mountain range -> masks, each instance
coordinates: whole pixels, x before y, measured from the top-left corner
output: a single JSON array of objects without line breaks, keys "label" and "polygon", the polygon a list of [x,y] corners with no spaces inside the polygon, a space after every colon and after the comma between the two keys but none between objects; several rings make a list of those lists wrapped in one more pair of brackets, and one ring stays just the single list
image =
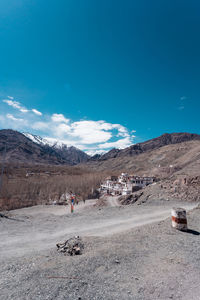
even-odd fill
[{"label": "mountain range", "polygon": [[60,195],[66,191],[66,189],[73,190],[81,197],[90,197],[90,193],[93,188],[98,188],[101,181],[109,175],[119,175],[120,172],[126,172],[137,175],[156,176],[157,183],[145,188],[139,195],[141,203],[154,199],[175,199],[189,201],[199,201],[200,197],[200,135],[187,133],[180,133],[164,134],[157,138],[142,143],[136,144],[121,150],[117,149],[113,149],[102,155],[96,155],[91,157],[79,149],[56,143],[52,145],[42,138],[29,133],[23,134],[13,130],[0,130],[0,166],[2,166],[2,161],[6,162],[3,190],[1,191],[0,206],[3,209],[10,209],[39,204],[44,203],[49,203],[50,199],[59,199]]},{"label": "mountain range", "polygon": [[161,177],[168,177],[169,174],[180,173],[188,175],[199,175],[200,165],[200,135],[188,133],[173,133],[171,134],[164,134],[157,138],[141,143],[136,144],[122,150],[114,149],[101,156],[90,159],[86,164],[90,168],[101,171],[108,170],[117,172],[122,171],[133,172],[140,175],[151,175]]},{"label": "mountain range", "polygon": [[103,155],[98,157],[97,159],[101,161],[106,160],[112,158],[123,157],[128,156],[132,156],[140,154],[160,148],[167,145],[176,144],[184,142],[186,142],[194,140],[199,140],[200,142],[200,135],[196,134],[186,133],[170,133],[172,134],[165,133],[159,137],[140,143],[132,145],[129,147],[124,149],[118,150],[120,149],[113,149]]},{"label": "mountain range", "polygon": [[70,165],[74,165],[85,162],[90,158],[87,154],[80,150],[72,146],[67,148],[67,145],[56,145],[58,144],[51,145],[44,139],[38,136],[26,133],[25,134],[9,129],[5,129],[0,131],[0,160],[4,159],[8,163],[38,164],[47,164],[60,165],[65,164]]},{"label": "mountain range", "polygon": [[[185,155],[191,151],[200,144],[200,135],[191,133],[178,133],[164,134],[159,137],[149,140],[145,142],[136,144],[124,149],[113,149],[102,155],[96,155],[91,157],[84,152],[72,146],[68,147],[67,145],[58,143],[53,144],[39,136],[28,133],[22,133],[8,129],[0,130],[0,159],[2,160],[5,154],[5,161],[9,163],[38,164],[46,164],[61,165],[65,164],[70,165],[75,165],[79,164],[102,170],[108,169],[113,170],[130,169],[134,168],[135,170],[142,171],[144,163],[148,167],[152,163],[151,169],[160,165],[165,165],[165,162],[170,165],[174,164],[172,157],[175,150],[176,156],[179,157],[183,154]],[[165,155],[160,153],[166,150]],[[157,160],[158,164],[155,164],[155,160]],[[180,145],[185,146],[181,148]],[[171,163],[169,162],[171,156]],[[159,156],[155,158],[157,154]],[[151,159],[152,156],[155,157]]]}]

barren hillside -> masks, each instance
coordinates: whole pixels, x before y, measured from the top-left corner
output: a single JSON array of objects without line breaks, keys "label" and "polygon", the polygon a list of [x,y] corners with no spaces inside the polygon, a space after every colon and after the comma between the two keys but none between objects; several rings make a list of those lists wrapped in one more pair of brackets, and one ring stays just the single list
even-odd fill
[{"label": "barren hillside", "polygon": [[[105,160],[90,161],[87,165],[96,170],[107,171],[119,173],[125,171],[132,174],[143,175],[156,176],[159,181],[154,185],[145,188],[142,192],[138,192],[139,200],[140,203],[148,201],[152,199],[174,199],[190,201],[200,201],[200,141],[198,140],[193,140],[164,146],[139,154],[123,156],[118,156],[114,158],[110,158]],[[133,197],[133,202],[137,197]]]},{"label": "barren hillside", "polygon": [[[6,165],[3,178],[3,186],[0,196],[0,209],[9,209],[53,202],[62,200],[63,195],[71,190],[81,199],[93,196],[92,191],[99,187],[100,183],[106,176],[114,174],[118,175],[121,171],[126,171],[131,174],[156,176],[159,180],[156,185],[153,185],[144,189],[138,201],[149,201],[154,198],[161,199],[169,199],[200,200],[200,141],[198,135],[186,134],[179,135],[173,134],[173,138],[168,136],[158,138],[147,142],[143,143],[143,152],[138,154],[129,151],[132,146],[123,150],[114,150],[110,152],[122,153],[114,158],[110,158],[104,159],[97,157],[87,163],[78,166],[68,167],[63,161],[61,156],[54,152],[46,153],[42,146],[34,143],[21,134],[6,130],[8,145],[6,157],[6,161],[11,161],[11,163]],[[50,163],[41,165],[37,162],[42,160]],[[1,152],[3,158],[3,143],[1,138]],[[54,166],[56,162],[63,165]],[[23,160],[29,164],[22,164]],[[4,134],[3,130],[0,134]],[[165,145],[167,141],[169,144]]]},{"label": "barren hillside", "polygon": [[86,153],[74,147],[69,147],[65,146],[58,148],[52,146],[37,143],[26,137],[25,135],[13,130],[5,129],[7,130],[0,130],[0,162],[5,159],[7,163],[33,164],[40,164],[63,165],[61,164],[74,165],[83,162],[87,161],[89,157]]},{"label": "barren hillside", "polygon": [[130,156],[119,156],[115,158],[111,158],[104,160],[91,161],[87,163],[88,167],[97,169],[102,170],[115,170],[120,172],[122,170],[143,175],[144,173],[148,175],[155,175],[161,177],[165,177],[177,172],[181,172],[187,175],[195,174],[199,174],[200,154],[200,140],[193,140],[195,141],[181,142],[183,143],[173,144],[167,145],[159,148],[139,154]]},{"label": "barren hillside", "polygon": [[185,132],[181,133],[166,133],[156,138],[140,143],[132,145],[129,147],[124,149],[118,150],[120,149],[113,149],[108,152],[100,157],[96,156],[96,160],[102,161],[105,160],[112,158],[117,158],[122,157],[133,156],[141,154],[147,152],[158,149],[164,146],[169,145],[177,144],[190,141],[200,141],[200,135],[192,133],[188,133]]}]

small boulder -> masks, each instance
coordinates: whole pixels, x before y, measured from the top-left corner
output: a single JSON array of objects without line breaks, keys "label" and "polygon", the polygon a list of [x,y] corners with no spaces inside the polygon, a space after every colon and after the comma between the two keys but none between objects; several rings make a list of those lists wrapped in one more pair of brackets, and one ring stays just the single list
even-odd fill
[{"label": "small boulder", "polygon": [[84,245],[82,240],[79,236],[75,236],[75,237],[69,239],[64,242],[58,243],[56,245],[57,247],[57,251],[61,253],[65,253],[65,254],[73,256],[76,255],[81,255],[84,248]]}]

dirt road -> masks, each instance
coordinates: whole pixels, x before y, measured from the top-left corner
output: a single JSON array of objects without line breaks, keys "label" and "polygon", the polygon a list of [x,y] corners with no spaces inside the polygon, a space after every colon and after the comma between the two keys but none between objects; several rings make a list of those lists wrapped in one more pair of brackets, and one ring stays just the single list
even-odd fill
[{"label": "dirt road", "polygon": [[118,200],[118,197],[112,196],[108,196],[106,200],[107,200],[107,202],[108,206],[115,207],[116,206],[120,206],[120,204]]},{"label": "dirt road", "polygon": [[[100,210],[93,207],[94,201],[86,201],[86,204],[82,204],[76,205],[73,215],[70,212],[70,207],[50,206],[39,206],[12,211],[12,216],[15,220],[5,220],[6,226],[0,223],[0,246],[1,258],[16,256],[20,256],[37,251],[53,248],[56,242],[75,235],[86,236],[97,236],[102,237],[118,233],[140,226],[163,220],[170,216],[170,210],[172,206],[170,203],[163,206],[134,206],[124,207],[119,205],[115,198],[109,199],[110,207],[106,207]],[[187,203],[183,206],[187,209],[192,209],[195,205]],[[116,202],[117,207],[114,206]]]},{"label": "dirt road", "polygon": [[[74,214],[70,214],[70,208],[55,206],[40,206],[12,211],[10,215],[12,219],[0,218],[0,254],[1,273],[0,280],[1,300],[27,300],[31,299],[44,300],[114,300],[158,300],[174,299],[178,300],[199,299],[200,289],[199,283],[200,273],[200,262],[199,258],[200,246],[199,240],[200,232],[199,208],[188,213],[188,225],[191,230],[187,232],[182,232],[172,229],[171,225],[170,214],[171,207],[180,206],[189,209],[193,208],[195,204],[173,203],[155,200],[152,204],[121,206],[92,207],[95,201],[75,206]],[[85,246],[83,255],[74,257],[61,255],[56,250],[56,243],[67,239],[73,235],[82,235]]]}]

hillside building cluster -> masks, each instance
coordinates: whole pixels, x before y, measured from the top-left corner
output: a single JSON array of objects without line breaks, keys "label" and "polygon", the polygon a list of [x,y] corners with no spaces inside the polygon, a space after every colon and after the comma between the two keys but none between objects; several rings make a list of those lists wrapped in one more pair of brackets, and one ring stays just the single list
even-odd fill
[{"label": "hillside building cluster", "polygon": [[145,177],[130,175],[126,173],[122,173],[120,176],[111,176],[107,177],[105,181],[101,184],[100,191],[102,193],[106,193],[112,195],[128,195],[135,191],[139,190],[139,189],[144,187],[155,182],[156,178],[155,177],[151,177],[143,176]]}]

